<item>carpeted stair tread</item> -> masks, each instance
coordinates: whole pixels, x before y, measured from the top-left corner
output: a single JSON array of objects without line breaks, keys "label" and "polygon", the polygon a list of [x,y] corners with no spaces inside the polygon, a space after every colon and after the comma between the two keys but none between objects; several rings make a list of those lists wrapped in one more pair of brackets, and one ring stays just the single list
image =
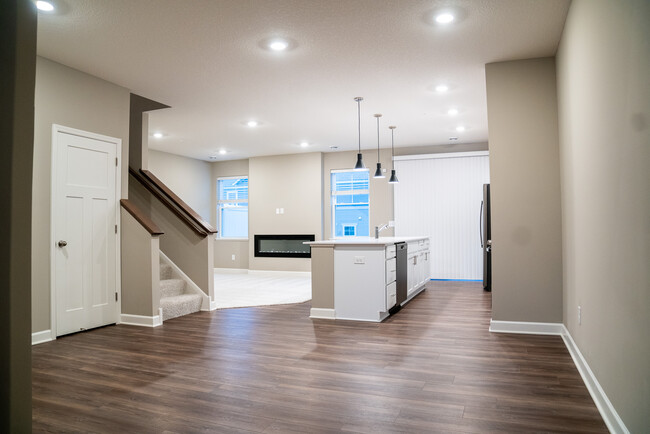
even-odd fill
[{"label": "carpeted stair tread", "polygon": [[161,298],[177,296],[183,294],[185,291],[185,281],[181,279],[168,279],[164,280],[160,280]]},{"label": "carpeted stair tread", "polygon": [[172,270],[173,270],[171,265],[163,263],[160,263],[160,280],[167,280],[172,278]]},{"label": "carpeted stair tread", "polygon": [[189,294],[183,294],[167,297],[162,297],[160,300],[160,306],[163,312],[163,321],[192,313],[198,312],[200,309],[202,301],[201,295],[191,293]]}]

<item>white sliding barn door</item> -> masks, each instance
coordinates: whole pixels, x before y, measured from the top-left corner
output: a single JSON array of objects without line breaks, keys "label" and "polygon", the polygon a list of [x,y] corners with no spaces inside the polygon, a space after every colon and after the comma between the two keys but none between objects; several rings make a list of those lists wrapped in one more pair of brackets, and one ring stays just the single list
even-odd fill
[{"label": "white sliding barn door", "polygon": [[398,157],[395,162],[399,183],[395,185],[395,236],[429,236],[431,253],[430,276],[434,279],[449,279],[478,280],[482,279],[482,250],[480,242],[480,209],[482,198],[482,185],[489,182],[489,160],[486,152],[465,156],[461,153],[406,157]]},{"label": "white sliding barn door", "polygon": [[56,319],[56,332],[57,336],[114,323],[117,318],[117,230],[117,175],[116,158],[120,143],[118,139],[102,139],[95,135],[55,126],[53,133],[53,228],[53,275],[54,289],[53,294]]}]

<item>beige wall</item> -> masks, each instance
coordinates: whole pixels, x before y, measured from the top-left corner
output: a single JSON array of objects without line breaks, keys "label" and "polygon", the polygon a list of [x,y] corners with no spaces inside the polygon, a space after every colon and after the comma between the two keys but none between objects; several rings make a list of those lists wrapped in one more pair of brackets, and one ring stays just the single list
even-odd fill
[{"label": "beige wall", "polygon": [[[310,260],[305,258],[254,258],[254,234],[314,234],[318,241],[322,236],[322,153],[307,153],[253,158],[249,159],[249,239],[249,268],[255,270],[310,271]],[[284,214],[276,214],[276,208],[284,208]]]},{"label": "beige wall", "polygon": [[[249,240],[231,240],[219,239],[218,234],[214,243],[214,267],[222,268],[248,269],[249,265]],[[242,160],[235,160],[212,163],[212,178],[211,182],[212,192],[211,220],[216,227],[217,222],[216,209],[216,203],[217,195],[216,186],[218,177],[225,177],[249,175],[249,162],[247,158]],[[235,259],[232,258],[234,254]]]},{"label": "beige wall", "polygon": [[128,154],[129,90],[38,56],[36,66],[34,146],[33,170],[34,174],[32,192],[32,332],[50,329],[50,220],[52,124],[58,124],[82,130],[122,139],[122,197],[126,197],[128,165],[126,163]]},{"label": "beige wall", "polygon": [[122,249],[121,262],[122,281],[121,294],[121,310],[122,314],[149,316],[158,315],[160,296],[159,251],[159,236],[153,236],[125,210],[121,207],[121,221],[122,225],[121,236]]},{"label": "beige wall", "polygon": [[212,216],[212,192],[211,185],[212,171],[211,164],[204,161],[149,149],[147,153],[148,169],[164,183],[186,203],[208,222]]},{"label": "beige wall", "polygon": [[[374,227],[385,224],[394,219],[393,200],[394,200],[393,185],[387,182],[390,176],[391,162],[390,150],[382,149],[380,153],[382,168],[387,169],[386,178],[382,179],[373,179],[372,177],[376,169],[377,157],[376,151],[364,150],[363,155],[364,163],[370,172],[369,199],[369,214],[370,236],[374,236]],[[323,184],[324,188],[323,203],[323,211],[324,239],[332,238],[332,232],[331,181],[331,170],[352,169],[356,163],[357,151],[351,152],[336,152],[323,154]],[[381,232],[380,236],[394,236],[394,228],[388,228]]]},{"label": "beige wall", "polygon": [[0,250],[0,350],[0,432],[31,433],[32,414],[31,395],[31,349],[30,292],[31,220],[32,160],[34,121],[34,94],[37,16],[32,2],[12,1],[3,3],[0,15],[0,105],[2,113],[0,124],[0,196],[3,205],[0,214],[0,232],[3,242]]},{"label": "beige wall", "polygon": [[464,152],[487,151],[488,149],[488,142],[483,142],[481,143],[465,143],[441,145],[422,146],[412,147],[401,147],[395,148],[395,156],[414,155],[427,154],[450,153]]},{"label": "beige wall", "polygon": [[[605,392],[629,430],[634,433],[650,432],[650,233],[650,4],[647,0],[609,1],[573,0],[557,56],[557,66],[562,186],[564,280],[564,322]],[[577,307],[582,307],[582,322],[578,323]]]},{"label": "beige wall", "polygon": [[492,318],[496,320],[558,323],[562,321],[562,253],[559,160],[555,71],[554,58],[525,60],[486,64],[486,74],[490,152],[493,292],[492,299]]}]

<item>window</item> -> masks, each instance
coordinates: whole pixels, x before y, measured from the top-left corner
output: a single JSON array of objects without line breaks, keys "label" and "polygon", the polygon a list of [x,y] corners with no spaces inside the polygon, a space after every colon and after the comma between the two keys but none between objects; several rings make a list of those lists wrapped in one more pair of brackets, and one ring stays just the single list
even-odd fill
[{"label": "window", "polygon": [[333,237],[358,236],[369,236],[369,174],[368,170],[358,171],[346,170],[348,171],[332,171],[331,176],[332,225],[332,231]]},{"label": "window", "polygon": [[218,178],[217,183],[218,196],[217,211],[217,224],[220,238],[248,238],[248,176],[245,177],[238,177]]}]

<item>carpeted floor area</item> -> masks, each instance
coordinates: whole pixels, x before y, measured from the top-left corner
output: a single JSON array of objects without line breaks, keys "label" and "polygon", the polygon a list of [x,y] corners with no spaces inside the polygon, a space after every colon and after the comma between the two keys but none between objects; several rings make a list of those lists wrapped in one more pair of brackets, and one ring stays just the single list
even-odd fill
[{"label": "carpeted floor area", "polygon": [[301,303],[311,299],[311,276],[294,273],[287,273],[271,272],[267,273],[259,272],[252,274],[234,274],[215,271],[214,276],[215,300],[218,309],[228,308],[275,305],[284,304]]}]

